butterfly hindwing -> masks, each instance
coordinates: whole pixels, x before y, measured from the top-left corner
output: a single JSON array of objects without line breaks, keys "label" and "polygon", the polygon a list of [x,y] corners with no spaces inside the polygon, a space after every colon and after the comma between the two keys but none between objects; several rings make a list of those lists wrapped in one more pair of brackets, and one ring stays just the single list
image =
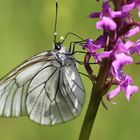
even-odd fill
[{"label": "butterfly hindwing", "polygon": [[[54,66],[44,67],[44,69],[33,78],[31,83],[30,84],[27,99],[27,109],[30,119],[34,121],[43,125],[52,125],[60,123],[65,122],[74,118],[81,112],[82,107],[84,103],[85,96],[85,92],[81,81],[80,76],[74,63],[69,66],[67,66],[63,68],[58,68]],[[78,84],[76,83],[77,81],[75,80],[78,80]]]}]

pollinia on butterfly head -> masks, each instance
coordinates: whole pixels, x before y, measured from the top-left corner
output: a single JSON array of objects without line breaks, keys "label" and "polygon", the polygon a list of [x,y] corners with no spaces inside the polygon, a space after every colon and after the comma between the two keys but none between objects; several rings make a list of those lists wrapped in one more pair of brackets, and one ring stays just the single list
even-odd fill
[{"label": "pollinia on butterfly head", "polygon": [[56,1],[56,13],[54,33],[54,38],[55,50],[47,51],[34,56],[26,60],[21,64],[10,72],[0,80],[0,116],[11,117],[28,116],[30,120],[42,125],[53,125],[65,122],[70,120],[78,116],[82,109],[85,99],[85,90],[80,76],[77,69],[75,60],[71,54],[62,47],[62,43],[57,43],[56,40],[57,33],[56,32],[57,19],[58,7],[58,1]]}]

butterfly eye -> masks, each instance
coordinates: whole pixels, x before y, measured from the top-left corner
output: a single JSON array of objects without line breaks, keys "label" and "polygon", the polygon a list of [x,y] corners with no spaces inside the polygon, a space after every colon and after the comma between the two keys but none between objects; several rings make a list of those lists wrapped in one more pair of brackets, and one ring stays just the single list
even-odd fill
[{"label": "butterfly eye", "polygon": [[60,50],[61,48],[61,44],[60,43],[56,43],[55,46],[55,50]]}]

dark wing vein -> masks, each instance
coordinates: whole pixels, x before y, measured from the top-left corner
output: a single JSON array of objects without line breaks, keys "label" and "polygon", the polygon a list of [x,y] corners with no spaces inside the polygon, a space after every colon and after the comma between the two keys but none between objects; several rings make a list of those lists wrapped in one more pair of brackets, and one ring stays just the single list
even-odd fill
[{"label": "dark wing vein", "polygon": [[79,90],[80,89],[84,92],[85,92],[84,89],[81,88],[71,77],[66,71],[65,69],[65,72],[75,84],[78,88],[79,86]]},{"label": "dark wing vein", "polygon": [[[68,97],[73,106],[76,110],[78,113],[78,111],[73,102],[71,98],[72,97],[70,97],[65,85],[64,80],[63,81],[63,87],[64,87],[66,92],[67,92]],[[63,78],[61,79],[64,79],[64,76],[62,75]],[[73,93],[72,93],[73,95],[75,94]],[[71,94],[71,93],[70,92],[70,94]],[[74,95],[74,97],[75,97],[75,96]],[[77,99],[77,98],[76,97],[76,99]],[[78,101],[79,103],[79,100]],[[81,104],[80,103],[80,105],[81,105]]]},{"label": "dark wing vein", "polygon": [[[60,93],[60,94],[65,103],[64,103],[67,107],[70,112],[72,114],[73,117],[73,113],[71,111],[68,104],[67,104],[65,97],[63,96],[63,94],[61,93],[61,86],[60,86],[60,83],[61,83],[61,78],[60,77],[61,76],[61,72],[59,68],[59,75],[58,75],[58,81],[59,83],[58,84],[56,95],[55,97],[56,98],[56,96],[58,96],[58,93]],[[63,123],[65,120],[64,120],[60,107],[59,107],[59,103],[57,103],[56,99],[55,100],[56,103],[57,103],[58,110],[60,112],[60,115],[61,115],[63,122]],[[67,115],[67,113],[64,114]],[[59,91],[59,92],[58,91]],[[63,101],[62,101],[63,102]],[[63,110],[64,111],[64,110]]]},{"label": "dark wing vein", "polygon": [[45,99],[45,95],[44,93],[43,100],[41,110],[41,112],[40,123],[42,122],[43,110],[44,103]]},{"label": "dark wing vein", "polygon": [[[12,89],[15,84],[16,80],[15,81],[9,90],[4,103],[4,107],[3,110],[2,115],[4,115],[5,108],[7,103],[8,98],[10,94],[8,93],[10,93]],[[2,100],[3,95],[4,95],[4,92],[1,98]],[[17,92],[17,89],[16,90]],[[10,113],[11,113],[11,112],[10,111]]]},{"label": "dark wing vein", "polygon": [[21,90],[22,94],[20,97],[20,102],[21,100],[20,107],[20,114],[22,114],[22,99],[24,91],[24,85],[22,88],[22,92]]},{"label": "dark wing vein", "polygon": [[35,107],[38,100],[42,92],[44,87],[43,87],[40,92],[35,101],[34,102],[34,103],[29,113],[30,116],[34,108]]},{"label": "dark wing vein", "polygon": [[[39,97],[41,94],[43,90],[44,88],[45,90],[45,85],[43,82],[44,85],[40,93],[37,97],[35,101],[33,106],[32,107],[31,111],[29,112],[29,116],[33,110],[33,109],[35,106]],[[57,70],[57,67],[48,78],[46,82],[45,80],[45,83],[51,78],[51,75],[52,77]],[[31,93],[30,91],[29,95]],[[35,87],[34,89],[36,89]],[[42,84],[41,83],[41,85],[42,85]],[[39,87],[39,86],[38,85],[38,87]]]},{"label": "dark wing vein", "polygon": [[[82,103],[81,102],[78,98],[74,93],[72,90],[72,88],[71,88],[69,83],[66,77],[65,79],[67,82],[71,91],[71,92],[78,101],[81,107],[82,107]],[[69,75],[69,77],[70,77],[70,76]],[[75,83],[75,82],[74,81],[74,83]],[[76,85],[77,85],[77,84],[76,83]],[[79,86],[78,85],[78,87],[79,87]]]},{"label": "dark wing vein", "polygon": [[[47,66],[42,69],[34,75],[34,77],[30,80],[30,84],[36,76],[43,70],[48,67],[50,67],[54,65],[50,65],[48,66]],[[52,75],[54,74],[57,69],[57,67],[54,71],[54,73],[53,72],[51,76],[50,74],[50,76],[47,80],[47,81],[43,82],[44,83],[45,83],[49,80]],[[29,92],[31,92],[37,88],[41,85],[43,84],[41,83],[39,85],[34,88]]]},{"label": "dark wing vein", "polygon": [[[17,87],[16,91],[14,91],[11,103],[11,116],[13,112],[12,109],[13,111],[14,99],[16,94],[19,88],[18,83],[17,83],[15,78],[15,82],[17,86]],[[9,96],[9,95],[8,94],[8,96]]]},{"label": "dark wing vein", "polygon": [[[67,102],[67,101],[61,91],[62,88],[58,89],[60,90],[60,93],[66,104],[73,117],[75,117],[73,113],[70,108],[70,107]],[[61,77],[60,81],[61,81],[65,89],[65,87],[63,78],[63,74],[61,72]],[[66,94],[68,98],[69,98],[71,103],[72,103],[71,99],[69,97],[69,93],[65,90],[67,94]],[[60,84],[60,82],[58,83]],[[60,87],[62,86],[58,86]]]},{"label": "dark wing vein", "polygon": [[[59,90],[59,81],[60,81],[60,78],[59,77],[60,77],[60,69],[59,69],[58,82],[57,82],[57,88],[55,93],[55,98],[54,98],[55,103],[59,113],[58,111],[63,122],[64,122],[64,119],[59,107],[57,101],[56,101],[56,96]],[[52,121],[54,121],[51,119],[51,124],[52,124]],[[51,103],[52,103],[52,100]],[[52,114],[52,111],[51,114]],[[51,118],[51,117],[50,117]]]}]

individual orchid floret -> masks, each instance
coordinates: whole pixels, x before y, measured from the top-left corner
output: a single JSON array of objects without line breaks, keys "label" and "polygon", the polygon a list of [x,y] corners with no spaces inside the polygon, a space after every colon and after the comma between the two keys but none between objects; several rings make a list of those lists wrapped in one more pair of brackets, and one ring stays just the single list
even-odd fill
[{"label": "individual orchid floret", "polygon": [[[101,37],[100,35],[96,41],[93,41],[93,40],[89,38],[90,39],[86,39],[86,42],[83,46],[84,50],[85,49],[93,56],[96,63],[101,63],[99,62],[103,59],[102,58],[109,56],[108,51],[106,54],[102,54],[101,52],[101,55],[98,51],[102,48],[105,48],[107,38],[106,35],[102,35]],[[108,56],[105,56],[106,55]]]},{"label": "individual orchid floret", "polygon": [[129,56],[123,53],[117,53],[119,54],[115,54],[115,59],[112,63],[111,71],[114,78],[118,80],[122,79],[119,77],[123,77],[121,76],[125,73],[121,73],[123,72],[122,69],[125,65],[131,64],[133,61],[132,57]]},{"label": "individual orchid floret", "polygon": [[90,39],[86,39],[86,43],[83,45],[84,49],[87,49],[89,51],[87,52],[94,53],[99,49],[98,44],[97,46],[93,40],[89,38]]},{"label": "individual orchid floret", "polygon": [[127,100],[129,101],[131,96],[133,96],[131,95],[137,92],[138,92],[138,87],[137,86],[133,86],[132,84],[133,82],[131,77],[127,75],[125,75],[120,81],[115,89],[108,93],[106,97],[107,97],[108,101],[109,100],[118,95],[121,91],[122,90],[125,92]]},{"label": "individual orchid floret", "polygon": [[122,11],[123,13],[127,13],[131,11],[136,8],[138,9],[138,14],[140,18],[140,0],[131,0],[133,1],[129,3],[124,5],[123,7],[122,5]]},{"label": "individual orchid floret", "polygon": [[138,53],[136,54],[140,55],[140,40],[137,40],[136,43],[130,43],[133,45],[129,46],[129,54],[131,54]]},{"label": "individual orchid floret", "polygon": [[106,31],[111,30],[111,31],[115,30],[117,26],[113,19],[113,18],[117,17],[121,17],[122,15],[121,11],[115,11],[111,10],[111,9],[110,5],[106,2],[107,3],[104,3],[102,8],[102,12],[98,12],[92,13],[88,16],[91,18],[100,18],[100,22],[99,20],[96,24],[96,28],[99,30],[104,30]]},{"label": "individual orchid floret", "polygon": [[99,30],[105,30],[106,31],[111,30],[112,31],[116,29],[117,25],[116,24],[111,18],[107,17],[103,16],[105,17],[102,17],[102,19],[96,23],[96,28]]},{"label": "individual orchid floret", "polygon": [[121,13],[123,12],[119,11],[113,11],[110,6],[106,1],[104,4],[103,2],[102,11],[103,12],[94,12],[89,15],[90,18],[101,18],[105,16],[108,17],[113,18],[117,17],[121,17],[125,15]]},{"label": "individual orchid floret", "polygon": [[128,31],[125,35],[125,37],[130,37],[135,35],[140,32],[140,27],[138,26],[136,26],[136,27]]}]

